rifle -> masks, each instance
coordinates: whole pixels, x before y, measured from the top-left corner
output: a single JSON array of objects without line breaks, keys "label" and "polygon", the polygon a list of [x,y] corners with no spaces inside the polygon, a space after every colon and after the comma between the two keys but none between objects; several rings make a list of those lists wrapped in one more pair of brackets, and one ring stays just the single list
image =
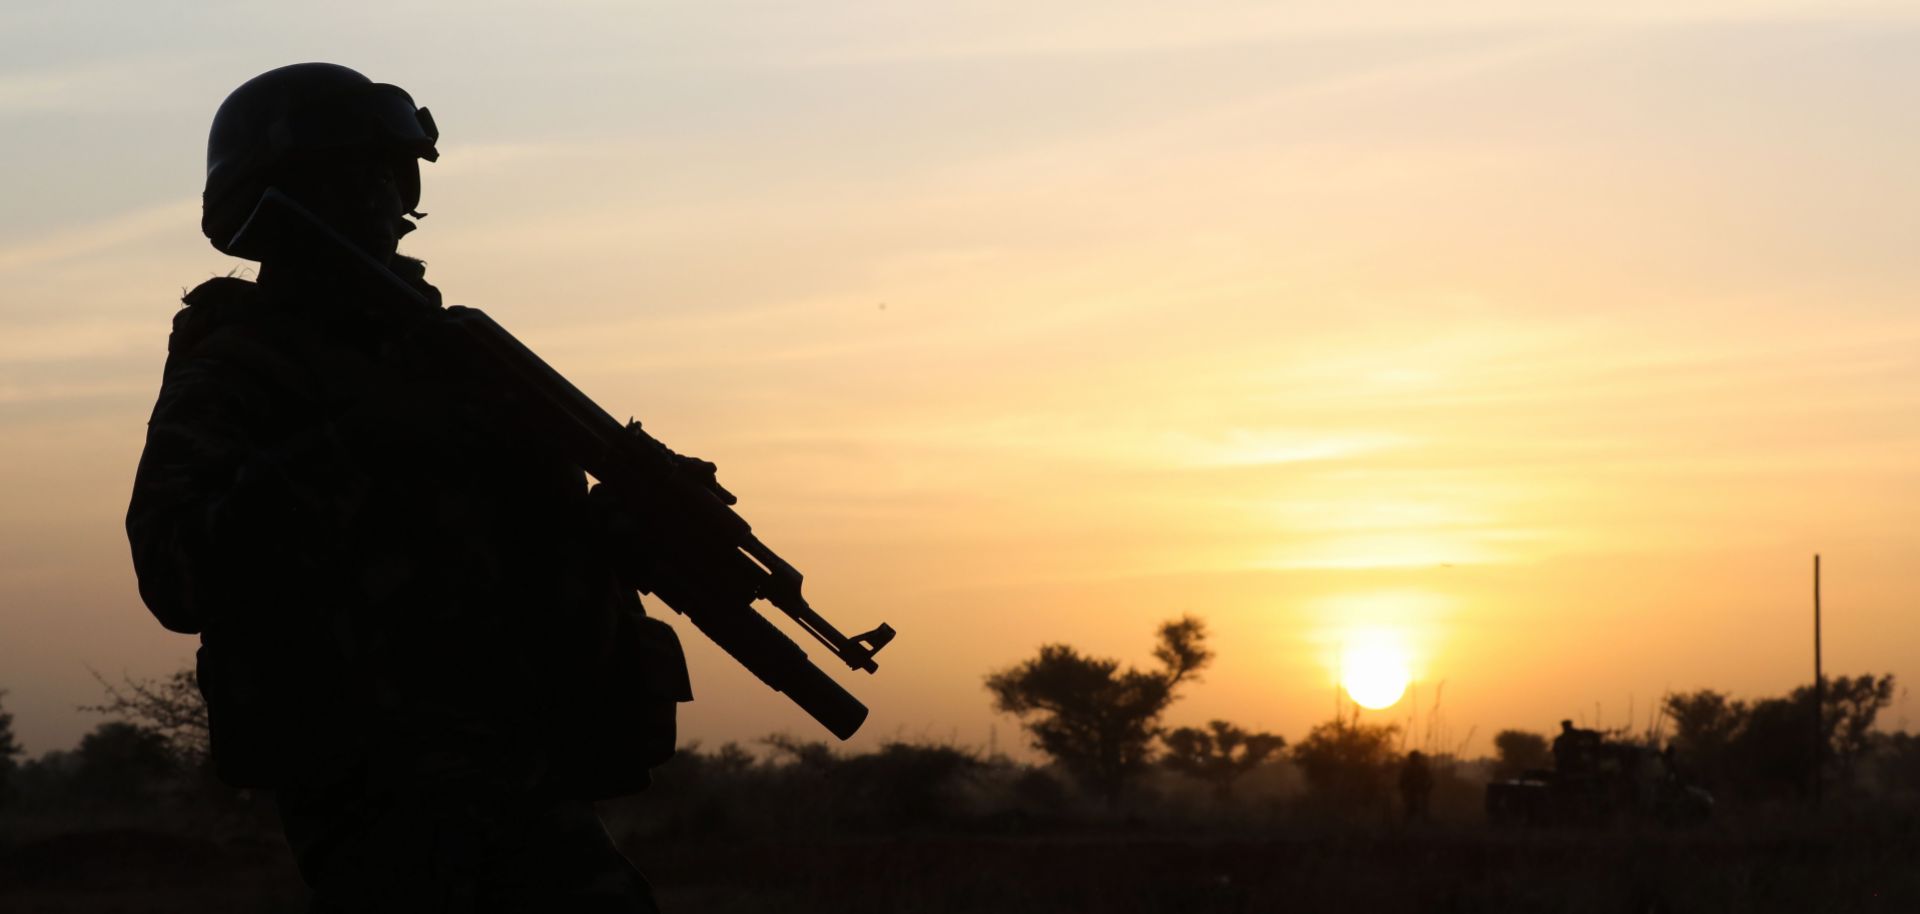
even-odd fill
[{"label": "rifle", "polygon": [[841,740],[853,736],[869,714],[867,707],[812,663],[807,654],[754,608],[757,598],[773,604],[853,670],[878,671],[873,656],[896,635],[886,623],[848,638],[811,607],[801,594],[802,574],[759,540],[731,506],[735,499],[713,479],[713,465],[679,456],[634,423],[620,423],[482,311],[456,306],[443,309],[281,191],[269,187],[228,248],[244,257],[298,248],[352,275],[385,306],[410,310],[437,358],[498,400],[526,432],[590,474],[649,526],[650,563],[644,586],[775,691],[783,693]]}]

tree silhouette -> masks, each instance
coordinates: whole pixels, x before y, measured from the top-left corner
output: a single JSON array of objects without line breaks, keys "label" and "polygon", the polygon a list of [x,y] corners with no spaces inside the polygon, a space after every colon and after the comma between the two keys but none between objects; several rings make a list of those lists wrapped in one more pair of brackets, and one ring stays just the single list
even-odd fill
[{"label": "tree silhouette", "polygon": [[[15,738],[12,727],[13,714],[0,708],[0,807],[7,806],[14,786],[18,769],[17,757],[23,754],[24,750]],[[7,693],[0,689],[0,699]]]},{"label": "tree silhouette", "polygon": [[1359,806],[1384,799],[1397,754],[1393,746],[1399,731],[1398,725],[1365,723],[1358,720],[1337,719],[1316,725],[1304,740],[1292,747],[1292,755],[1315,794],[1331,802]]},{"label": "tree silhouette", "polygon": [[817,771],[828,771],[838,762],[833,747],[823,741],[799,739],[783,732],[767,735],[760,742],[774,750],[775,757],[785,756],[795,766]]},{"label": "tree silhouette", "polygon": [[1494,776],[1504,778],[1517,777],[1526,771],[1548,768],[1552,760],[1547,739],[1539,734],[1513,729],[1500,731],[1493,740],[1497,756]]},{"label": "tree silhouette", "polygon": [[716,771],[726,776],[735,776],[750,769],[756,760],[749,750],[734,741],[728,741],[706,759],[708,764]]},{"label": "tree silhouette", "polygon": [[1749,710],[1745,703],[1713,690],[1702,690],[1692,693],[1668,694],[1663,701],[1663,709],[1675,728],[1670,743],[1684,771],[1691,777],[1699,778],[1705,783],[1717,785],[1726,783],[1731,776],[1733,760],[1731,753],[1734,738],[1746,724]]},{"label": "tree silhouette", "polygon": [[846,758],[836,773],[841,783],[836,795],[842,799],[841,808],[856,813],[860,824],[868,828],[894,831],[935,826],[960,819],[958,795],[966,780],[983,766],[979,759],[963,750],[947,746],[913,744],[895,741],[882,744],[877,751]]},{"label": "tree silhouette", "polygon": [[1848,780],[1858,759],[1872,746],[1872,728],[1880,712],[1891,702],[1895,688],[1893,676],[1866,674],[1854,677],[1842,676],[1827,680],[1818,726],[1815,730],[1815,688],[1811,685],[1798,686],[1787,696],[1744,703],[1710,690],[1668,696],[1663,704],[1676,729],[1671,743],[1688,772],[1711,783],[1731,785],[1752,796],[1802,792],[1811,786],[1818,763],[1816,746],[1823,748],[1833,772]]},{"label": "tree silhouette", "polygon": [[1160,667],[1154,670],[1122,669],[1118,660],[1085,656],[1066,644],[1045,644],[1034,658],[987,676],[986,683],[998,710],[1018,715],[1037,749],[1049,755],[1086,788],[1115,804],[1126,782],[1145,768],[1151,756],[1153,738],[1160,734],[1159,717],[1176,697],[1176,686],[1193,677],[1213,659],[1205,645],[1205,624],[1191,615],[1161,624],[1153,654]]},{"label": "tree silhouette", "polygon": [[1920,735],[1903,732],[1876,734],[1870,737],[1874,743],[1870,757],[1875,761],[1877,786],[1883,791],[1909,804],[1916,796],[1920,796]]},{"label": "tree silhouette", "polygon": [[123,721],[102,723],[83,738],[78,749],[74,785],[77,793],[87,801],[106,806],[131,806],[153,798],[177,770],[177,762],[164,736],[155,731]]},{"label": "tree silhouette", "polygon": [[[1867,751],[1870,745],[1872,729],[1879,713],[1891,703],[1895,690],[1893,674],[1887,674],[1877,678],[1869,673],[1855,677],[1839,676],[1827,682],[1821,724],[1830,753],[1843,775],[1850,772],[1854,762]],[[1795,689],[1794,699],[1811,703],[1813,690],[1810,685]]]},{"label": "tree silhouette", "polygon": [[70,750],[51,750],[19,763],[12,776],[12,806],[21,809],[56,810],[70,812],[75,806],[73,784],[78,763],[77,752]]},{"label": "tree silhouette", "polygon": [[1163,764],[1171,770],[1202,780],[1213,787],[1219,799],[1226,801],[1235,782],[1284,748],[1285,740],[1280,736],[1263,732],[1250,732],[1223,720],[1212,720],[1205,729],[1187,727],[1177,729],[1161,737],[1167,751]]},{"label": "tree silhouette", "polygon": [[100,705],[82,706],[81,710],[105,714],[131,722],[145,730],[158,734],[164,741],[169,751],[183,768],[198,769],[210,761],[209,722],[206,702],[199,688],[195,669],[185,668],[161,679],[138,679],[126,676],[118,686],[95,674],[108,698]]}]

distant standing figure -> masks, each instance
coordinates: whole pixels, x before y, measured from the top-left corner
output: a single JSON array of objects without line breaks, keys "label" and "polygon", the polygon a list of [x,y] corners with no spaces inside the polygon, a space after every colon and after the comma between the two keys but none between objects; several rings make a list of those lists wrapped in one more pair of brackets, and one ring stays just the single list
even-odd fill
[{"label": "distant standing figure", "polygon": [[1422,752],[1415,750],[1408,753],[1399,778],[1399,786],[1407,822],[1430,820],[1430,797],[1434,782],[1433,775],[1426,758]]},{"label": "distant standing figure", "polygon": [[1574,727],[1572,720],[1561,720],[1561,734],[1554,738],[1551,749],[1554,759],[1556,772],[1563,776],[1587,774],[1592,768],[1601,739],[1597,731]]}]

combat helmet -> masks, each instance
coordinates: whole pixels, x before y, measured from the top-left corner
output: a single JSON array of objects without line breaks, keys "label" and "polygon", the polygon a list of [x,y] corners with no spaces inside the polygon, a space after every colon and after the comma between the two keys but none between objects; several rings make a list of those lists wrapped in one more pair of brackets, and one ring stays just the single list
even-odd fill
[{"label": "combat helmet", "polygon": [[[203,234],[223,253],[258,260],[252,252],[231,249],[230,243],[265,191],[290,168],[333,151],[359,147],[389,148],[429,161],[436,161],[438,132],[428,109],[417,107],[409,94],[397,86],[375,82],[353,69],[329,63],[302,63],[274,69],[248,80],[229,95],[216,112],[209,137],[202,221]],[[420,193],[417,162],[402,177],[402,198],[407,210],[417,209]]]}]

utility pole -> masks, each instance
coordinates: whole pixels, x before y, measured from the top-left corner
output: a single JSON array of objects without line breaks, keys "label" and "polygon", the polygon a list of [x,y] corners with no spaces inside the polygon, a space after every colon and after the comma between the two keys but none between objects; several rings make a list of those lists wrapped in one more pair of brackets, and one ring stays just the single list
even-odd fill
[{"label": "utility pole", "polygon": [[1813,723],[1814,754],[1812,791],[1816,807],[1822,802],[1823,768],[1827,748],[1824,727],[1824,680],[1822,667],[1820,555],[1815,554],[1813,560],[1814,664],[1815,669]]}]

